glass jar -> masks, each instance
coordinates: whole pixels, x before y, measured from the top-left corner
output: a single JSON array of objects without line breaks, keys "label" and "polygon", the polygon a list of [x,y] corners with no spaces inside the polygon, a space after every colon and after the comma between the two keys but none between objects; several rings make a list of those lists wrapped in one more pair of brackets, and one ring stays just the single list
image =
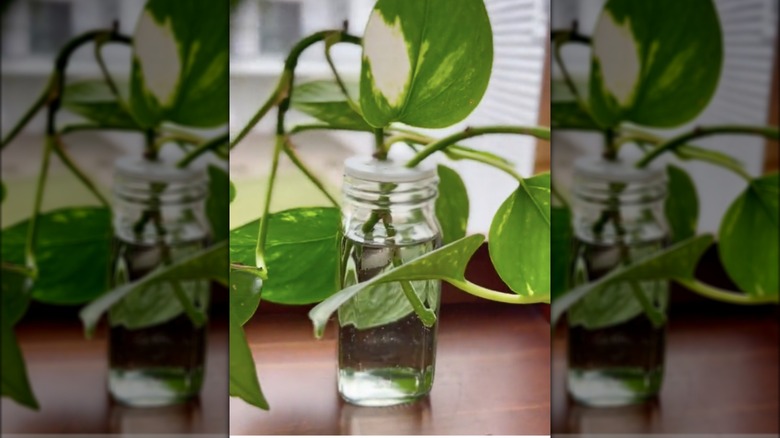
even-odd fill
[{"label": "glass jar", "polygon": [[[206,280],[158,283],[146,288],[133,291],[110,309],[108,319],[110,328],[109,341],[109,390],[114,399],[124,404],[135,406],[159,406],[182,402],[197,396],[203,380],[206,339],[205,317],[209,305],[210,285]],[[113,190],[114,202],[113,226],[115,235],[111,277],[112,287],[135,281],[169,264],[192,255],[207,246],[209,241],[209,227],[205,212],[205,201],[207,193],[207,178],[204,168],[180,169],[170,163],[128,157],[117,160]]]},{"label": "glass jar", "polygon": [[[413,401],[430,392],[434,378],[437,324],[427,328],[414,311],[404,291],[412,290],[426,307],[438,314],[440,301],[441,282],[437,280],[379,284],[359,293],[339,308],[339,365],[338,386],[341,396],[350,403],[365,406],[388,406]],[[437,249],[441,244],[441,232],[435,213],[438,179],[434,168],[422,167],[410,169],[394,162],[355,157],[346,160],[343,190],[341,257],[342,288],[366,281],[397,266]]]},{"label": "glass jar", "polygon": [[[568,310],[568,392],[577,401],[586,405],[609,406],[639,403],[655,396],[660,389],[663,377],[666,330],[664,317],[668,302],[668,282],[650,281],[616,283],[605,289],[588,294]],[[607,161],[599,157],[580,160],[575,165],[573,192],[573,224],[575,239],[575,253],[572,278],[574,286],[599,279],[621,266],[651,255],[663,249],[667,240],[667,227],[663,212],[663,205],[666,195],[666,177],[662,168],[639,169],[630,164],[618,161]]]}]

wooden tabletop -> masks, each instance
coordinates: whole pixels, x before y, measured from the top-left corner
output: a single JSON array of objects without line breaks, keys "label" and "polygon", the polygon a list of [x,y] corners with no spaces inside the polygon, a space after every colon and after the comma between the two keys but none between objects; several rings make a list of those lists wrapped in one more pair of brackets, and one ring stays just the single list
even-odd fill
[{"label": "wooden tabletop", "polygon": [[361,408],[342,402],[336,388],[337,365],[335,329],[332,322],[323,340],[314,340],[311,323],[304,313],[259,314],[246,327],[262,386],[271,407],[269,412],[259,410],[235,398],[231,399],[230,430],[234,435],[311,434],[511,434],[548,435],[550,408],[550,338],[549,325],[537,306],[515,306],[487,303],[444,304],[440,321],[435,379],[432,392],[428,398],[406,406],[383,408]]},{"label": "wooden tabletop", "polygon": [[227,323],[211,322],[208,349],[206,378],[199,402],[161,408],[129,408],[112,403],[107,393],[107,351],[106,330],[98,331],[94,340],[84,340],[82,327],[77,320],[23,323],[16,330],[28,369],[28,374],[41,408],[38,412],[20,406],[5,397],[0,404],[3,434],[107,434],[166,433],[226,435],[228,424],[228,382]]},{"label": "wooden tabletop", "polygon": [[777,436],[780,407],[778,401],[780,397],[778,389],[780,364],[778,349],[778,313],[776,308],[760,308],[752,309],[729,306],[721,306],[705,310],[672,313],[668,332],[665,380],[658,400],[650,404],[619,408],[588,408],[575,404],[568,399],[565,389],[566,355],[566,331],[559,327],[553,339],[553,407],[552,430],[555,434],[626,433],[766,434]]}]

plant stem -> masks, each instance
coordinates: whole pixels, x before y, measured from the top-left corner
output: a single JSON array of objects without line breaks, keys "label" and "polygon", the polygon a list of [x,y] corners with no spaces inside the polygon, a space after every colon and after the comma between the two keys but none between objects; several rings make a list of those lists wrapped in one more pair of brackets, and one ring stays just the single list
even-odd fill
[{"label": "plant stem", "polygon": [[765,127],[742,125],[724,125],[720,126],[699,127],[690,132],[679,135],[656,147],[643,157],[636,165],[638,167],[645,167],[659,156],[666,152],[671,151],[693,139],[706,137],[719,134],[733,134],[756,135],[765,137],[774,140],[778,140],[778,129],[775,127]]},{"label": "plant stem", "polygon": [[654,306],[640,288],[638,283],[634,281],[628,281],[635,298],[640,304],[649,320],[655,328],[661,328],[666,322],[666,316],[664,313]]},{"label": "plant stem", "polygon": [[138,132],[138,128],[105,126],[89,123],[84,123],[82,124],[72,124],[64,126],[58,130],[59,136],[64,136],[72,133],[84,131],[91,131],[98,130],[102,131],[107,130],[126,131],[131,132]]},{"label": "plant stem", "polygon": [[[276,87],[270,96],[248,123],[230,143],[230,149],[236,146],[259,122],[273,107],[278,105],[280,114],[286,112],[289,107],[289,101],[292,93],[294,80],[294,72],[300,56],[307,48],[316,43],[328,39],[332,39],[334,45],[337,42],[351,42],[360,44],[360,38],[349,34],[340,30],[327,30],[315,33],[299,41],[291,50],[285,62],[284,70]],[[277,129],[277,134],[283,133],[283,125],[280,133],[279,123],[283,124],[284,118],[283,114],[278,118]]]},{"label": "plant stem", "polygon": [[50,98],[52,86],[54,82],[54,73],[45,88],[42,91],[31,107],[26,111],[22,117],[12,129],[10,133],[2,140],[2,144],[0,146],[0,150],[4,149],[24,128],[37,113],[42,108],[47,104]]},{"label": "plant stem", "polygon": [[382,161],[386,161],[389,150],[390,149],[385,147],[384,136],[384,128],[377,128],[374,130],[375,148],[374,157],[379,160]]},{"label": "plant stem", "polygon": [[689,290],[705,297],[711,299],[732,304],[745,305],[757,305],[773,303],[778,303],[778,296],[760,297],[755,297],[743,294],[733,292],[717,288],[700,282],[694,279],[675,279],[675,281],[685,287]]},{"label": "plant stem", "polygon": [[26,239],[25,252],[25,261],[26,265],[33,273],[33,278],[37,277],[38,271],[34,248],[37,240],[38,224],[38,220],[42,204],[44,190],[48,173],[51,153],[53,146],[53,138],[47,134],[40,169],[38,175],[32,214],[29,220]]},{"label": "plant stem", "polygon": [[417,165],[426,158],[436,152],[444,149],[462,140],[487,134],[515,134],[528,135],[545,140],[550,140],[550,128],[534,127],[502,126],[489,126],[491,127],[468,128],[461,132],[449,136],[432,143],[416,154],[405,166],[412,168]]},{"label": "plant stem", "polygon": [[549,303],[549,295],[546,300],[542,297],[536,297],[532,295],[527,296],[523,296],[516,294],[500,292],[477,285],[467,280],[454,280],[448,279],[446,281],[466,293],[488,300],[510,304],[522,304]]},{"label": "plant stem", "polygon": [[566,66],[561,53],[561,48],[567,43],[571,42],[590,45],[591,41],[590,38],[580,34],[576,30],[577,26],[575,21],[571,30],[561,31],[554,31],[551,33],[553,45],[553,56],[560,69],[566,84],[581,110],[586,114],[590,114],[587,109],[587,105],[584,102]]},{"label": "plant stem", "polygon": [[111,203],[102,195],[94,182],[88,177],[86,173],[82,171],[68,153],[61,139],[57,134],[53,138],[53,147],[54,151],[60,159],[66,166],[98,200],[104,207],[109,208]]},{"label": "plant stem", "polygon": [[317,130],[326,130],[345,131],[362,132],[366,132],[362,129],[356,128],[340,127],[336,127],[325,124],[306,124],[294,126],[288,133],[291,136],[296,134],[308,131]]},{"label": "plant stem", "polygon": [[[399,282],[403,292],[409,302],[420,320],[424,326],[430,328],[436,323],[437,317],[433,310],[426,307],[419,296],[411,283],[411,282],[404,280]],[[399,248],[395,245],[393,249],[392,263],[395,268],[403,265],[399,252]]]},{"label": "plant stem", "polygon": [[193,161],[202,155],[223,145],[228,143],[229,139],[229,134],[225,133],[202,143],[197,147],[188,153],[177,163],[177,167],[182,168],[188,166]]},{"label": "plant stem", "polygon": [[324,185],[316,175],[308,167],[301,159],[295,150],[294,146],[287,137],[284,143],[284,152],[305,176],[327,197],[334,207],[339,207],[339,203],[326,189]]},{"label": "plant stem", "polygon": [[268,220],[274,185],[278,168],[280,154],[283,149],[285,140],[284,136],[277,135],[274,148],[271,171],[269,175],[263,211],[260,222],[256,247],[256,266],[259,270],[258,275],[261,279],[266,280],[268,275],[264,252],[265,244],[267,237],[269,220]]},{"label": "plant stem", "polygon": [[[332,46],[341,41],[339,40],[335,40],[331,37],[328,37],[325,42],[325,56],[330,68],[339,87],[346,99],[347,103],[353,111],[360,115],[360,110],[358,106],[351,97],[345,83],[342,79],[333,61],[331,54],[331,50]],[[360,40],[355,41],[345,41],[360,45]]]}]

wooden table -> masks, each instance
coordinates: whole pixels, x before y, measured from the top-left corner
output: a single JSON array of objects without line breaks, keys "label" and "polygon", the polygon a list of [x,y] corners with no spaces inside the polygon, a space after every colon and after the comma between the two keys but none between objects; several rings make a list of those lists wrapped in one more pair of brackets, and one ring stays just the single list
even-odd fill
[{"label": "wooden table", "polygon": [[38,412],[20,406],[11,400],[2,398],[2,434],[105,434],[168,433],[226,435],[228,424],[228,383],[227,324],[219,321],[212,322],[210,328],[206,377],[199,401],[170,407],[145,409],[122,407],[111,402],[106,389],[107,369],[106,330],[99,331],[93,340],[84,340],[82,326],[76,320],[23,323],[16,330],[26,361],[30,379],[41,408]]},{"label": "wooden table", "polygon": [[620,408],[588,408],[570,402],[565,391],[566,353],[566,331],[559,327],[553,339],[553,407],[552,430],[554,434],[621,433],[647,433],[662,434],[679,433],[714,434],[719,433],[742,434],[770,434],[777,437],[780,407],[778,390],[780,363],[778,349],[778,313],[776,308],[743,308],[717,304],[704,310],[692,308],[671,314],[668,336],[665,380],[658,400],[650,404]]},{"label": "wooden table", "polygon": [[259,314],[246,327],[262,386],[271,407],[269,412],[259,410],[235,398],[231,399],[231,434],[241,435],[304,434],[520,434],[549,435],[550,396],[549,369],[550,340],[549,325],[537,306],[513,306],[489,303],[444,304],[440,322],[435,381],[431,395],[422,401],[404,406],[384,408],[361,408],[342,402],[336,389],[337,356],[336,331],[332,321],[323,340],[314,340],[310,321],[303,312]]}]

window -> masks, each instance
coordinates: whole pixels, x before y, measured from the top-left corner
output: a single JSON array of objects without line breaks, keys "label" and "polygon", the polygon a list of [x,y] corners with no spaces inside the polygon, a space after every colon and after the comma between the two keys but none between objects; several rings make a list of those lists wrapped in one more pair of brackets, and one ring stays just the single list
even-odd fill
[{"label": "window", "polygon": [[64,42],[68,41],[73,35],[73,27],[71,10],[73,5],[69,2],[40,0],[35,0],[30,3],[30,18],[31,26],[29,26],[30,51],[35,54],[53,54],[57,52]]},{"label": "window", "polygon": [[285,55],[293,47],[295,43],[303,37],[302,30],[302,6],[300,2],[294,1],[262,1],[260,7],[260,50],[262,54]]}]

